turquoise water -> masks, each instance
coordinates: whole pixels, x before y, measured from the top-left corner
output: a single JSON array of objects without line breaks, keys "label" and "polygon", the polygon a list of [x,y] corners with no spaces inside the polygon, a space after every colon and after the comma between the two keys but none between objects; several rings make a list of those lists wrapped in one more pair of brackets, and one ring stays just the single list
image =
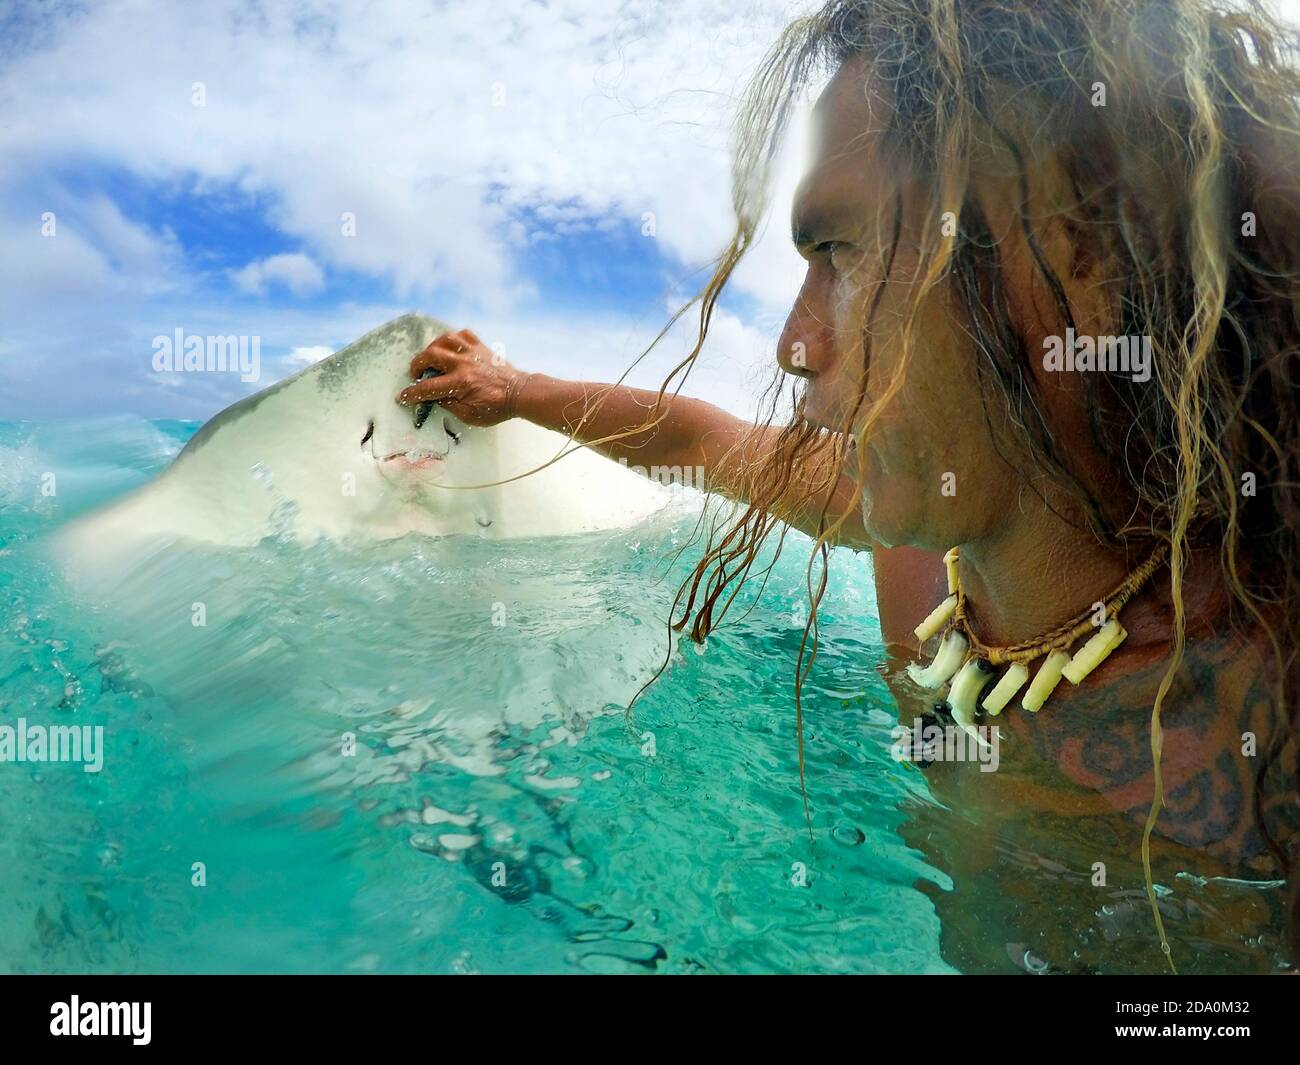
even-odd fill
[{"label": "turquoise water", "polygon": [[[895,705],[884,684],[869,557],[842,553],[823,609],[821,656],[804,698],[813,840],[805,828],[797,772],[791,675],[801,634],[806,540],[787,547],[760,600],[697,651],[686,644],[627,720],[621,709],[666,653],[665,615],[692,553],[673,561],[696,519],[689,499],[646,526],[618,533],[504,544],[454,539],[304,548],[272,539],[242,552],[172,549],[143,560],[124,593],[105,603],[69,588],[41,555],[40,539],[73,515],[142,483],[166,465],[197,425],[121,418],[69,424],[0,423],[0,723],[104,725],[105,757],[98,775],[71,764],[0,763],[0,972],[944,972],[935,908],[916,883],[950,884],[897,834],[907,803],[928,803],[923,779],[889,757]],[[42,475],[56,473],[56,495],[41,495]]]}]

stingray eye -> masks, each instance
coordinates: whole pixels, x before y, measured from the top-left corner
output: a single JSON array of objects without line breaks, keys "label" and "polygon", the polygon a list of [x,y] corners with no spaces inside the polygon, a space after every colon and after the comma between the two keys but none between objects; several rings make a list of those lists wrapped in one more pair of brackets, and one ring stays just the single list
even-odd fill
[{"label": "stingray eye", "polygon": [[374,434],[374,422],[372,420],[368,426],[367,430],[361,440],[361,446],[364,447],[372,438]]},{"label": "stingray eye", "polygon": [[453,431],[447,419],[444,419],[444,430],[448,437],[452,440],[454,444],[459,444],[461,435]]}]

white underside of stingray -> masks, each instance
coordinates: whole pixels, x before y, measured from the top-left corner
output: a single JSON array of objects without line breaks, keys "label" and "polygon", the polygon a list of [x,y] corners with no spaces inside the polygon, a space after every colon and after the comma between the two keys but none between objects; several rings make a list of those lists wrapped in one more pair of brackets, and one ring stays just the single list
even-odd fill
[{"label": "white underside of stingray", "polygon": [[470,428],[437,406],[417,431],[412,409],[395,403],[396,392],[408,384],[410,359],[449,327],[424,315],[410,314],[383,325],[341,351],[219,413],[202,428],[158,479],[121,501],[69,525],[58,544],[67,557],[91,561],[120,552],[145,539],[170,538],[226,545],[249,545],[271,535],[292,536],[305,543],[324,538],[390,539],[414,533],[431,536],[470,535],[494,539],[572,534],[630,526],[662,507],[669,497],[663,488],[588,449],[578,448],[550,467],[508,483],[481,487],[523,474],[574,445],[562,436],[517,419],[492,428]]}]

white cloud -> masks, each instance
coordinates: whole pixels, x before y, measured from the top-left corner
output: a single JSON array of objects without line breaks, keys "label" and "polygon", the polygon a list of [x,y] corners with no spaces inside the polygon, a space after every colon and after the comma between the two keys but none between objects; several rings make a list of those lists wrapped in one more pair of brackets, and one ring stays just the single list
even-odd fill
[{"label": "white cloud", "polygon": [[119,276],[137,281],[143,293],[149,295],[170,291],[177,287],[181,260],[181,248],[175,236],[169,229],[153,230],[126,218],[116,204],[102,193],[91,196],[82,204],[73,198],[70,225],[79,228],[114,265]]},{"label": "white cloud", "polygon": [[[0,128],[0,241],[15,254],[0,256],[0,306],[8,335],[0,369],[11,397],[43,397],[34,414],[70,414],[115,403],[155,415],[206,415],[237,396],[238,385],[198,377],[166,390],[146,371],[150,338],[180,327],[193,333],[261,335],[271,365],[296,369],[312,350],[336,350],[394,314],[426,304],[511,338],[511,356],[528,368],[605,380],[615,378],[664,323],[664,306],[652,303],[633,316],[522,311],[532,293],[523,272],[540,239],[616,229],[653,212],[659,248],[691,270],[705,265],[731,235],[729,109],[756,58],[799,7],[784,0],[630,0],[614,8],[598,0],[511,5],[489,11],[469,0],[429,6],[382,0],[363,6],[316,2],[251,7],[231,0],[184,6],[145,0],[64,15],[38,52],[8,58],[0,74],[5,121]],[[125,172],[189,198],[238,191],[296,251],[254,260],[228,274],[241,291],[271,295],[319,292],[328,273],[354,273],[390,282],[372,302],[309,315],[267,303],[253,309],[229,301],[200,256],[184,260],[175,235],[131,220],[105,195],[81,198],[61,190],[56,176],[71,170]],[[776,219],[733,283],[759,304],[754,322],[718,314],[713,344],[687,390],[744,410],[750,364],[766,364],[767,339],[796,292],[802,265],[789,249],[781,199]],[[41,242],[38,218],[48,198],[61,217],[58,243]],[[70,367],[89,385],[73,394],[40,389]],[[652,387],[667,367],[666,355],[632,379]],[[663,352],[685,350],[684,325]],[[195,83],[203,85],[204,106],[193,106]],[[355,236],[345,235],[344,214],[355,219]]]},{"label": "white cloud", "polygon": [[6,251],[0,258],[0,308],[12,329],[15,319],[33,313],[46,318],[50,312],[97,296],[124,299],[173,293],[189,284],[177,239],[168,229],[154,230],[126,218],[111,200],[104,195],[76,196],[55,182],[34,196],[30,194],[8,203],[0,219],[0,239]]},{"label": "white cloud", "polygon": [[[678,0],[670,5],[634,0],[617,8],[592,0],[514,5],[488,13],[476,2],[415,6],[396,0],[363,5],[130,4],[101,6],[62,24],[53,47],[10,63],[0,79],[8,121],[0,130],[0,152],[15,175],[74,158],[90,158],[152,179],[230,182],[265,199],[272,221],[324,265],[389,277],[403,298],[450,285],[500,305],[518,292],[517,247],[505,222],[516,208],[537,207],[563,223],[656,213],[659,241],[693,266],[711,257],[730,230],[727,109],[752,63],[793,12],[782,0]],[[356,216],[356,236],[342,235],[343,213]],[[192,105],[194,83],[203,83],[204,107]]]},{"label": "white cloud", "polygon": [[323,271],[311,257],[300,253],[285,253],[251,262],[239,270],[231,272],[232,281],[243,291],[259,295],[263,294],[271,282],[283,285],[296,295],[306,295],[318,292],[324,287],[325,280]]}]

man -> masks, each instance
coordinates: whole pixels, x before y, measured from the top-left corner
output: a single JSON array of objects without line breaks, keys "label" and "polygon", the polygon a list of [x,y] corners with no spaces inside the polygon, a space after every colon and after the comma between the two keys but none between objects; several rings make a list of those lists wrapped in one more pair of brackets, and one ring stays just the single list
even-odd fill
[{"label": "man", "polygon": [[[1099,0],[1053,4],[933,0],[839,0],[791,27],[766,60],[741,113],[736,236],[703,298],[702,327],[761,216],[764,169],[799,90],[822,62],[834,72],[815,109],[815,156],[793,204],[793,240],[809,267],[779,344],[779,366],[803,386],[790,426],[751,425],[696,399],[521,373],[494,358],[469,329],[439,338],[415,360],[404,403],[436,401],[473,426],[521,416],[637,465],[703,467],[709,488],[748,505],[730,534],[712,539],[683,599],[694,637],[705,636],[778,518],[819,540],[872,550],[882,630],[901,662],[919,656],[916,628],[955,589],[940,629],[960,635],[965,659],[990,674],[1024,656],[1029,675],[1069,660],[1085,638],[1062,635],[1078,617],[1123,624],[1121,641],[1079,682],[1059,683],[1039,712],[1029,712],[1031,680],[994,722],[1004,747],[997,773],[945,762],[928,771],[945,811],[919,810],[908,832],[955,880],[952,893],[937,893],[947,957],[962,969],[1155,969],[1162,949],[1186,970],[1269,970],[1295,960],[1295,649],[1300,539],[1300,330],[1295,313],[1300,262],[1298,75],[1277,53],[1281,30],[1260,13],[1224,16],[1201,4]],[[962,722],[955,680],[945,701],[898,670],[891,677],[904,723],[922,714]],[[1142,875],[1143,827],[1153,830],[1150,873]],[[1143,882],[1151,909],[1139,923]],[[951,576],[943,555],[959,548]]]}]

